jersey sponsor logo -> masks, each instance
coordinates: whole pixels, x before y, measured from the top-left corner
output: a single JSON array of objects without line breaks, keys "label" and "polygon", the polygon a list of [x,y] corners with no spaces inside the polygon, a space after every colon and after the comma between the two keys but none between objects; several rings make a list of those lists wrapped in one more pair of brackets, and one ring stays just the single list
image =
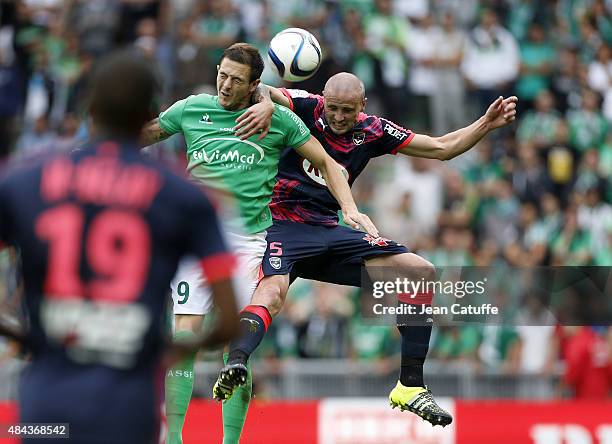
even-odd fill
[{"label": "jersey sponsor logo", "polygon": [[204,114],[201,118],[199,122],[200,123],[211,124],[213,123],[208,114]]},{"label": "jersey sponsor logo", "polygon": [[209,138],[204,141],[205,145],[214,141],[230,141],[238,143],[242,143],[254,149],[254,152],[248,153],[241,152],[237,149],[232,149],[225,151],[218,149],[208,152],[203,148],[196,150],[192,153],[192,159],[196,161],[202,161],[205,163],[220,163],[226,167],[247,170],[251,170],[254,165],[258,164],[264,159],[265,155],[264,150],[258,145],[253,142],[246,140],[241,140],[235,137],[220,137],[216,138]]},{"label": "jersey sponsor logo", "polygon": [[[302,163],[302,167],[306,175],[311,179],[320,185],[327,186],[322,174],[320,170],[312,165],[307,159],[304,159]],[[343,174],[348,181],[349,178],[349,174],[347,170],[341,164],[340,166]]]},{"label": "jersey sponsor logo", "polygon": [[276,270],[278,270],[280,269],[282,265],[282,261],[280,257],[270,257],[269,260],[270,265]]},{"label": "jersey sponsor logo", "polygon": [[401,140],[405,139],[408,135],[408,134],[388,123],[383,127],[385,132],[399,140]]},{"label": "jersey sponsor logo", "polygon": [[289,115],[289,116],[293,122],[297,125],[300,132],[300,135],[304,135],[307,134],[308,130],[302,121],[297,115],[287,108],[280,106],[279,109]]},{"label": "jersey sponsor logo", "polygon": [[352,137],[353,143],[356,145],[361,145],[365,140],[365,133],[363,132],[355,132]]},{"label": "jersey sponsor logo", "polygon": [[368,234],[363,237],[363,240],[367,241],[371,246],[374,246],[385,247],[389,245],[390,239],[388,239],[381,237],[374,238],[374,237]]}]

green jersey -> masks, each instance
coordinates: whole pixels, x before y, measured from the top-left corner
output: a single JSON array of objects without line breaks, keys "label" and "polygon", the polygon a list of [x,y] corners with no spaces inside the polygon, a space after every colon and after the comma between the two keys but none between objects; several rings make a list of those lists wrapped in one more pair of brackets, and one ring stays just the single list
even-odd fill
[{"label": "green jersey", "polygon": [[243,226],[250,233],[256,233],[266,229],[273,224],[268,206],[270,202],[281,153],[285,147],[301,147],[310,137],[310,131],[298,117],[286,107],[275,105],[270,131],[262,141],[257,140],[259,136],[255,135],[246,140],[240,140],[234,133],[235,120],[247,110],[232,111],[226,110],[219,104],[218,97],[204,94],[190,96],[173,104],[170,108],[160,114],[159,119],[160,126],[167,134],[183,133],[187,147],[188,170],[195,179],[214,189],[229,193],[235,197]]}]

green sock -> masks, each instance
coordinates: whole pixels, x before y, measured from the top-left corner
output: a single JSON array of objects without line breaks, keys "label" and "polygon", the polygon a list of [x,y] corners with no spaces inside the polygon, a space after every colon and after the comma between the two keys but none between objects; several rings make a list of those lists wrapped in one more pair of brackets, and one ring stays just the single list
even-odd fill
[{"label": "green sock", "polygon": [[[246,418],[249,405],[252,393],[252,376],[250,360],[247,363],[248,375],[246,384],[236,389],[232,397],[228,400],[223,402],[222,408],[223,424],[223,444],[238,444]],[[228,354],[224,353],[224,363],[227,363]]]},{"label": "green sock", "polygon": [[[169,370],[165,380],[166,406],[166,413],[168,425],[168,433],[166,444],[182,444],[182,430],[188,406],[192,395],[194,380],[194,362],[196,353],[194,353],[176,364]],[[189,339],[195,336],[193,332],[187,331],[179,331],[174,334],[175,340]]]}]

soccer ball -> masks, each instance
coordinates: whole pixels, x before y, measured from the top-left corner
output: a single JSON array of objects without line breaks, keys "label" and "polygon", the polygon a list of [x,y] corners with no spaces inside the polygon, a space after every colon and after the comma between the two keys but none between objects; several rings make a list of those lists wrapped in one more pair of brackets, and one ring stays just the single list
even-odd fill
[{"label": "soccer ball", "polygon": [[320,64],[322,57],[320,45],[313,35],[307,31],[299,28],[287,28],[274,36],[270,42],[268,53],[269,58],[276,71],[284,80],[293,82],[306,80],[316,72]]}]

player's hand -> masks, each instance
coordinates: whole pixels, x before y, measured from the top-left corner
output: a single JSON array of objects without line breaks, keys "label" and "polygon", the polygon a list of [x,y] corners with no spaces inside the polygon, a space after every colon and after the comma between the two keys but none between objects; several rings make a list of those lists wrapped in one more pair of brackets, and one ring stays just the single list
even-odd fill
[{"label": "player's hand", "polygon": [[235,133],[242,141],[257,133],[262,132],[257,140],[262,140],[268,133],[272,120],[272,116],[275,108],[273,103],[269,101],[265,101],[253,105],[246,110],[246,112],[236,119]]},{"label": "player's hand", "polygon": [[518,99],[515,95],[504,99],[501,95],[500,97],[493,102],[489,107],[485,115],[485,119],[489,125],[491,130],[504,126],[512,122],[516,119]]},{"label": "player's hand", "polygon": [[356,209],[352,210],[342,211],[343,217],[344,222],[348,225],[357,230],[363,230],[375,238],[379,238],[379,231],[367,215],[361,213]]}]

